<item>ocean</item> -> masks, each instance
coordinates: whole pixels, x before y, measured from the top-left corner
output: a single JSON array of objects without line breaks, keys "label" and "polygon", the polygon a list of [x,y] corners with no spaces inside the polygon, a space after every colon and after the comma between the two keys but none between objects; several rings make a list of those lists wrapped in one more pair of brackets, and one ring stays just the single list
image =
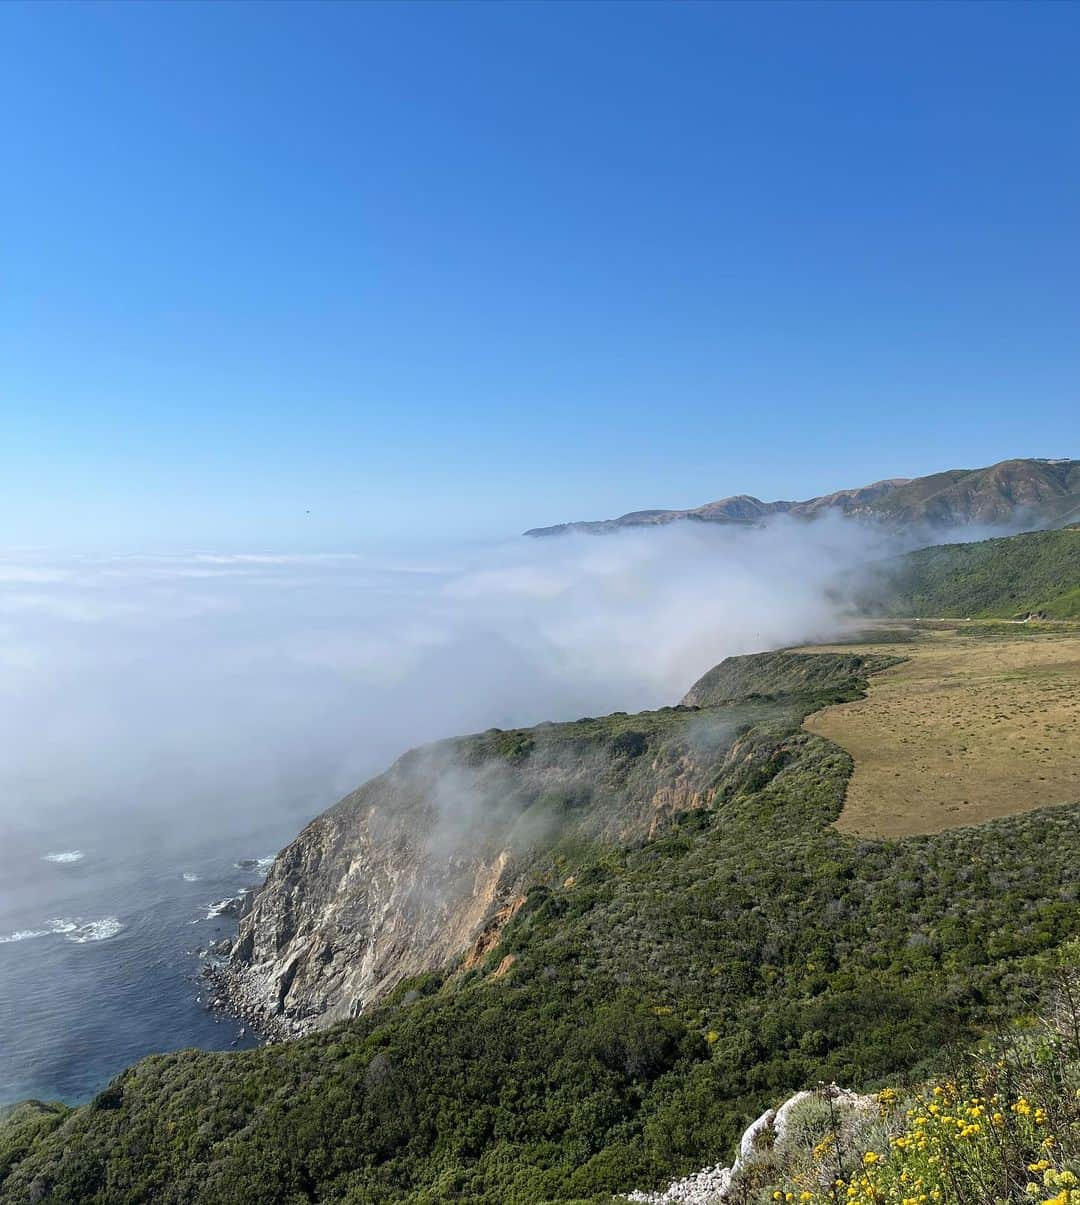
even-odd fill
[{"label": "ocean", "polygon": [[250,831],[193,834],[185,843],[171,833],[167,846],[156,843],[152,828],[141,828],[130,817],[79,827],[68,824],[63,836],[28,824],[4,841],[0,861],[0,1105],[28,1098],[79,1103],[92,1097],[126,1066],[145,1055],[189,1047],[218,1050],[252,1046],[256,1039],[237,1022],[209,1010],[207,988],[198,975],[208,944],[235,932],[235,921],[216,913],[222,902],[262,880],[274,850],[289,839],[302,824],[252,824]]}]

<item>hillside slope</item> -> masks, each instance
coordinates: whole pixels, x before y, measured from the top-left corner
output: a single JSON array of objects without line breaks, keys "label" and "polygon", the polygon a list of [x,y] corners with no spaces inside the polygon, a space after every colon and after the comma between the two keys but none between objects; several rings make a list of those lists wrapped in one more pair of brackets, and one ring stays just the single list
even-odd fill
[{"label": "hillside slope", "polygon": [[615,519],[570,522],[527,530],[529,536],[550,536],[574,531],[600,534],[628,527],[655,526],[682,520],[727,524],[754,524],[779,514],[808,519],[830,512],[911,528],[941,529],[976,524],[991,526],[1022,524],[1029,527],[1054,526],[1080,517],[1080,460],[1013,459],[979,469],[956,469],[920,478],[893,478],[855,489],[845,489],[800,502],[788,501],[765,502],[750,495],[736,495],[690,509],[657,509],[632,512]]},{"label": "hillside slope", "polygon": [[1059,619],[1080,617],[1080,524],[1059,530],[1029,533],[974,543],[942,545],[922,549],[879,566],[873,585],[861,588],[858,599],[860,609],[891,615],[990,618],[1015,618],[1032,614]]},{"label": "hillside slope", "polygon": [[713,778],[736,737],[737,710],[702,718],[679,707],[660,711],[481,734],[410,751],[392,767],[319,817],[279,855],[241,926],[232,958],[218,984],[235,1007],[261,1030],[286,1037],[353,1015],[387,995],[403,978],[446,965],[456,955],[477,960],[521,904],[527,884],[567,863],[581,847],[621,845],[653,835],[678,811],[709,805],[714,792]]},{"label": "hillside slope", "polygon": [[[1080,862],[1080,806],[1063,807],[902,842],[856,839],[834,830],[852,763],[845,753],[798,727],[806,713],[866,686],[862,674],[830,679],[827,691],[805,693],[806,672],[785,679],[774,662],[758,676],[745,664],[735,674],[775,689],[715,706],[555,727],[565,752],[581,743],[614,785],[575,805],[588,818],[544,835],[517,910],[476,954],[405,981],[355,1017],[289,1042],[231,1054],[184,1052],[142,1060],[86,1107],[51,1119],[0,1175],[0,1203],[288,1205],[306,1201],[364,1203],[606,1201],[611,1192],[657,1185],[726,1156],[748,1121],[784,1095],[824,1079],[860,1088],[909,1071],[999,1016],[1021,1009],[1046,957],[1080,929],[1080,903],[1070,885]],[[505,767],[526,801],[540,779],[527,765],[548,729],[473,738],[464,747]],[[679,805],[653,830],[649,789],[678,781],[671,769],[689,750],[703,806]],[[300,891],[293,906],[301,927],[319,914]],[[353,796],[342,811],[359,825],[365,812]],[[269,894],[282,890],[288,854]],[[637,770],[614,768],[631,754]],[[614,746],[630,730],[644,735]]]},{"label": "hillside slope", "polygon": [[1079,947],[1065,948],[1058,964],[1049,969],[1032,1015],[977,1049],[956,1053],[948,1075],[916,1086],[898,1084],[864,1095],[830,1084],[799,1091],[755,1119],[741,1137],[733,1166],[713,1166],[673,1183],[663,1192],[633,1192],[628,1199],[641,1205],[769,1205],[776,1200],[807,1205],[834,1205],[841,1200],[889,1205],[997,1205],[1042,1201],[1043,1205],[1077,1205],[1080,1200],[1080,1046],[1078,1042],[1076,1003],[1080,998]]},{"label": "hillside slope", "polygon": [[[415,750],[320,816],[279,855],[241,925],[229,964],[217,976],[218,987],[233,1009],[271,1036],[293,1036],[362,1012],[411,975],[439,968],[464,952],[467,965],[483,956],[521,905],[528,884],[564,871],[587,850],[618,847],[658,835],[678,812],[711,806],[718,774],[731,774],[730,759],[743,756],[738,733],[763,716],[794,716],[805,697],[838,700],[856,697],[868,674],[891,659],[770,654],[728,659],[694,688],[679,707],[458,738]],[[728,684],[721,699],[714,684],[718,674]]]},{"label": "hillside slope", "polygon": [[681,702],[686,706],[712,707],[759,696],[790,695],[806,695],[816,699],[834,689],[842,694],[850,689],[852,683],[897,663],[898,658],[879,654],[840,653],[824,656],[819,654],[785,651],[729,657],[702,676],[689,690]]}]

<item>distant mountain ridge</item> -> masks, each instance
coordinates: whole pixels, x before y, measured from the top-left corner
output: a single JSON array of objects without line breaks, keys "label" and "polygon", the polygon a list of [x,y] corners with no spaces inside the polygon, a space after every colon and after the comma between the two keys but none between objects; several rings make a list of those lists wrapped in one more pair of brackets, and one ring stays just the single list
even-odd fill
[{"label": "distant mountain ridge", "polygon": [[780,513],[810,520],[832,510],[849,517],[877,520],[892,525],[942,528],[972,524],[1001,525],[1020,520],[1035,526],[1054,526],[1080,517],[1080,459],[1010,459],[980,469],[956,469],[918,478],[891,478],[853,489],[845,489],[803,501],[764,501],[746,494],[732,496],[689,509],[659,509],[635,511],[614,519],[570,522],[527,530],[528,536],[550,536],[576,531],[601,534],[629,527],[659,526],[682,520],[752,526]]}]

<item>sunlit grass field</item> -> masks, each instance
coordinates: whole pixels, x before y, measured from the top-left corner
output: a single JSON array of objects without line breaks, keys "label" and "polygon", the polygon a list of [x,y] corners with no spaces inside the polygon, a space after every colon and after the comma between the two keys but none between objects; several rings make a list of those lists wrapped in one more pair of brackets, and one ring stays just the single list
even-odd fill
[{"label": "sunlit grass field", "polygon": [[[906,661],[871,677],[867,698],[826,708],[805,720],[807,730],[836,742],[852,754],[855,766],[837,828],[848,833],[887,837],[935,832],[1049,805],[1080,801],[1080,629],[1077,625],[959,624],[911,624],[912,640],[901,647]],[[881,643],[834,646],[847,652],[896,653],[895,632],[883,628]]]}]

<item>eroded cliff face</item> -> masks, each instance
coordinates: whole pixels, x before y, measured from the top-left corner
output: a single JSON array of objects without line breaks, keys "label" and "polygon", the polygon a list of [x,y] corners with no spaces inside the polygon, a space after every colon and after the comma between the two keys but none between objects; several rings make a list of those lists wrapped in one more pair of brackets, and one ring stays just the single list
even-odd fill
[{"label": "eroded cliff face", "polygon": [[780,653],[729,659],[703,677],[679,707],[508,731],[495,730],[414,750],[315,820],[279,855],[243,919],[229,963],[215,978],[224,1002],[272,1038],[294,1036],[360,1013],[412,976],[457,966],[462,972],[510,973],[514,956],[505,953],[497,967],[488,963],[531,885],[564,883],[606,847],[656,839],[679,813],[719,806],[743,789],[757,789],[784,765],[803,736],[782,736],[785,708],[802,718],[806,692],[842,685],[858,694],[867,674],[892,662],[831,654],[801,655]]},{"label": "eroded cliff face", "polygon": [[743,760],[736,738],[738,716],[673,707],[657,712],[479,735],[415,750],[314,821],[279,855],[242,922],[229,964],[218,980],[227,1003],[270,1037],[294,1036],[359,1013],[413,975],[459,963],[464,971],[481,965],[534,882],[563,879],[584,847],[653,838],[677,812],[710,805],[725,760]]},{"label": "eroded cliff face", "polygon": [[275,1036],[288,1036],[356,1014],[366,1003],[382,997],[404,978],[446,963],[469,943],[513,882],[511,851],[485,840],[472,849],[442,850],[427,840],[434,817],[411,813],[409,819],[366,801],[351,816],[338,810],[317,820],[280,855],[241,926],[231,965],[239,995],[254,1022]]}]

